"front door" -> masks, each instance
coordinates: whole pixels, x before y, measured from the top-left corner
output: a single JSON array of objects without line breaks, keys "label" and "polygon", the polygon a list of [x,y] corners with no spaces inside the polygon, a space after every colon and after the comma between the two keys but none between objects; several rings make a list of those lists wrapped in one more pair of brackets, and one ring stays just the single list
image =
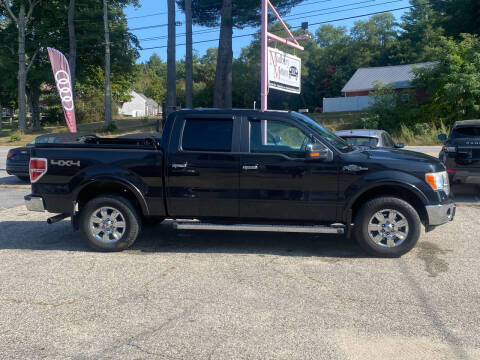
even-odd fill
[{"label": "front door", "polygon": [[[266,114],[266,119],[251,119],[244,122],[244,126],[248,126],[248,130],[243,133],[248,133],[248,152],[243,153],[240,163],[240,216],[244,218],[269,219],[276,220],[333,221],[337,220],[338,176],[338,168],[336,158],[332,161],[316,161],[306,160],[305,153],[306,144],[313,141],[307,130],[293,120],[269,118]],[[262,141],[262,120],[265,127]]]},{"label": "front door", "polygon": [[238,217],[239,155],[234,152],[233,140],[237,135],[235,120],[232,116],[221,117],[217,116],[204,117],[177,119],[174,132],[180,132],[180,141],[173,141],[168,152],[167,163],[167,203],[170,216],[203,217]]}]

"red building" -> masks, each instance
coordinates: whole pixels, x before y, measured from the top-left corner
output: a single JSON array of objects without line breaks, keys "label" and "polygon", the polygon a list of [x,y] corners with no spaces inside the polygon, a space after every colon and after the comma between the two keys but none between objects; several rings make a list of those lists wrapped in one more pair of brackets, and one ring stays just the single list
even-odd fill
[{"label": "red building", "polygon": [[[412,82],[414,78],[413,69],[416,68],[431,67],[435,65],[435,62],[427,62],[423,63],[411,64],[404,65],[366,68],[359,68],[350,79],[344,87],[342,91],[346,97],[363,96],[368,96],[375,88],[375,83],[380,82],[386,85],[393,85],[396,91],[400,92],[414,88]],[[417,101],[421,102],[425,96],[425,89],[416,89],[416,95]]]}]

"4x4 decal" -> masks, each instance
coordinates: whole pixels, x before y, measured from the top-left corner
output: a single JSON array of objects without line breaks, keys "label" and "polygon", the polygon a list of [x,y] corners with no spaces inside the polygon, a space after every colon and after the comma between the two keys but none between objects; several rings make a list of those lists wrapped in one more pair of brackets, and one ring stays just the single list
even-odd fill
[{"label": "4x4 decal", "polygon": [[51,165],[66,166],[70,167],[72,166],[76,166],[80,167],[80,161],[68,160],[52,160],[50,161]]}]

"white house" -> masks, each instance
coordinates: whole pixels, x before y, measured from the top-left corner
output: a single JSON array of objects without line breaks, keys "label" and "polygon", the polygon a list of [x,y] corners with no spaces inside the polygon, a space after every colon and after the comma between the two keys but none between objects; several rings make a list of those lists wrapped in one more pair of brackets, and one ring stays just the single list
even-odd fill
[{"label": "white house", "polygon": [[154,100],[132,90],[129,95],[131,96],[131,101],[121,103],[119,107],[119,113],[120,115],[136,117],[149,116],[160,115],[161,111],[158,104]]}]

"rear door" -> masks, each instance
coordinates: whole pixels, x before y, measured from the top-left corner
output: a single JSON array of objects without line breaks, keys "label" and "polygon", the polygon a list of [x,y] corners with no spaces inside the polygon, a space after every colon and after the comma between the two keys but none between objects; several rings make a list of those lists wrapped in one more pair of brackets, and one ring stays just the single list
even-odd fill
[{"label": "rear door", "polygon": [[[306,161],[305,156],[305,147],[311,141],[309,132],[294,120],[286,118],[277,118],[273,115],[265,114],[263,119],[255,118],[245,119],[243,123],[246,142],[241,161],[240,186],[240,217],[247,218],[280,220],[329,221],[334,221],[337,217],[338,178],[338,169],[337,160],[329,161]],[[266,142],[262,140],[261,121],[266,120]]]},{"label": "rear door", "polygon": [[[174,217],[188,216],[199,217],[214,217],[223,218],[238,217],[239,213],[238,203],[239,167],[238,142],[233,140],[238,138],[238,123],[233,115],[202,114],[176,118],[166,162],[167,174],[166,185],[169,214]],[[180,134],[179,138],[174,134]]]}]

